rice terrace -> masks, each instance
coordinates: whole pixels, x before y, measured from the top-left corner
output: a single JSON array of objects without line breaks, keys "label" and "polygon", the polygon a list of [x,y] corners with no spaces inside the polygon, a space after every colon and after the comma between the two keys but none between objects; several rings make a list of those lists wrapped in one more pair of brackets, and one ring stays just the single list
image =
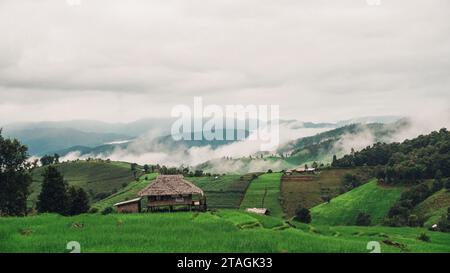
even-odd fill
[{"label": "rice terrace", "polygon": [[[450,0],[348,0],[344,1],[290,0],[136,0],[130,1],[90,0],[0,0],[0,260],[3,269],[29,265],[34,272],[41,264],[45,273],[51,268],[84,272],[97,264],[105,272],[123,267],[122,273],[142,271],[222,272],[308,272],[309,265],[316,270],[341,269],[409,271],[405,267],[444,265],[450,250]],[[390,259],[399,270],[384,262]]]}]

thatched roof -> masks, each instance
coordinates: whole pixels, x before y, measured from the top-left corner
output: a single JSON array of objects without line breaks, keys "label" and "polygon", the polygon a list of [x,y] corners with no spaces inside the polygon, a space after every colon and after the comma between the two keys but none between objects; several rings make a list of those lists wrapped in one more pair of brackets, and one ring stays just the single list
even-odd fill
[{"label": "thatched roof", "polygon": [[150,196],[173,195],[186,195],[193,194],[204,195],[203,191],[195,185],[184,179],[183,175],[160,175],[148,186],[137,194],[142,197],[145,196]]}]

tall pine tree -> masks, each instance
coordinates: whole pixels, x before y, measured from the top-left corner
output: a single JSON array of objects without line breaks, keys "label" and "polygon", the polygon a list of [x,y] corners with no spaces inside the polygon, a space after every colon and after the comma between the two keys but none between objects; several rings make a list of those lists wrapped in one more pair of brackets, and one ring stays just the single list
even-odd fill
[{"label": "tall pine tree", "polygon": [[53,166],[49,166],[45,171],[43,175],[44,179],[41,192],[38,197],[37,210],[41,213],[58,213],[64,215],[68,214],[69,206],[69,200],[67,192],[67,185],[64,178],[58,170]]},{"label": "tall pine tree", "polygon": [[89,203],[89,199],[87,194],[82,188],[78,188],[78,189],[72,186],[69,189],[68,193],[69,201],[69,209],[68,214],[72,215],[76,215],[88,212],[89,208],[90,208]]}]

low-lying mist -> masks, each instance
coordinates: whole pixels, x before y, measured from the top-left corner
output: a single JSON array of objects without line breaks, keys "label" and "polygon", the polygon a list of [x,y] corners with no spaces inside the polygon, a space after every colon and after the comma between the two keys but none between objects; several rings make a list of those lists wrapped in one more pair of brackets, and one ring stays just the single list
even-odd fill
[{"label": "low-lying mist", "polygon": [[[140,164],[158,164],[170,167],[194,167],[206,162],[208,171],[220,173],[238,173],[264,171],[269,169],[280,170],[286,167],[284,160],[268,160],[255,156],[263,153],[267,155],[274,153],[276,149],[269,151],[260,151],[261,141],[247,139],[216,147],[211,145],[190,147],[184,143],[168,142],[160,142],[157,134],[153,132],[138,138],[125,147],[118,146],[111,152],[92,154],[83,154],[78,151],[72,152],[62,157],[62,161],[80,159],[95,158],[110,159],[116,161],[134,162]],[[399,122],[384,125],[390,133],[383,135],[376,135],[363,124],[361,124],[358,132],[345,134],[335,143],[330,155],[330,161],[333,154],[341,155],[360,150],[379,141],[386,142],[400,142],[406,139],[414,138],[421,134],[426,134],[444,127],[450,128],[450,111],[448,110],[443,113],[438,113],[411,117]],[[305,128],[297,125],[280,123],[280,147],[293,140],[314,135],[331,129],[329,127],[317,128]],[[251,155],[253,160],[249,160]]]}]

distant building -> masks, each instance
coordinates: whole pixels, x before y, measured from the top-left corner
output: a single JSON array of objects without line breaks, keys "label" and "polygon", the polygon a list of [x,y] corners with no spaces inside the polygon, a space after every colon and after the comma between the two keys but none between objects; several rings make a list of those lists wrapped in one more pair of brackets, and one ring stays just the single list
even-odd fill
[{"label": "distant building", "polygon": [[316,170],[315,168],[310,168],[301,167],[297,168],[291,171],[294,173],[309,174],[315,174]]},{"label": "distant building", "polygon": [[151,211],[153,211],[163,207],[168,208],[172,211],[176,207],[184,206],[191,210],[192,209],[197,209],[203,211],[207,209],[206,198],[203,191],[201,189],[190,182],[185,180],[182,175],[160,175],[143,190],[138,193],[139,197],[147,199],[147,208]]},{"label": "distant building", "polygon": [[263,215],[269,215],[270,213],[268,209],[266,208],[247,208],[246,211],[252,213]]}]

